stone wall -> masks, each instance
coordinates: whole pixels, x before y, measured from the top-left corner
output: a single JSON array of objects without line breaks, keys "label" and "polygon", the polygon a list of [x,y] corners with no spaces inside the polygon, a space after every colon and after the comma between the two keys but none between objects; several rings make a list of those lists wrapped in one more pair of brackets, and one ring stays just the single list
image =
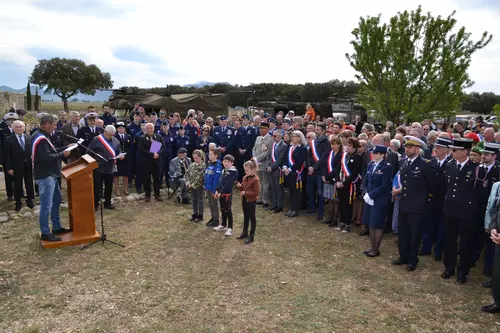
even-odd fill
[{"label": "stone wall", "polygon": [[8,111],[11,107],[15,107],[17,109],[24,109],[25,107],[25,94],[21,94],[4,92],[0,92],[0,113],[4,113]]}]

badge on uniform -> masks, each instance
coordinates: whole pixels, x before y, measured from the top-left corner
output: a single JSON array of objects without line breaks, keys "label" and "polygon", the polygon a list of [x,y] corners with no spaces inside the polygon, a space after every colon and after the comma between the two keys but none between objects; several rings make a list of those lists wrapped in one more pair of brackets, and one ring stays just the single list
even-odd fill
[{"label": "badge on uniform", "polygon": [[267,151],[267,147],[265,144],[262,149],[262,151]]},{"label": "badge on uniform", "polygon": [[483,180],[482,184],[484,188],[487,188],[488,186],[488,180]]},{"label": "badge on uniform", "polygon": [[350,161],[352,164],[353,160],[353,159],[351,159]]},{"label": "badge on uniform", "polygon": [[375,174],[383,175],[383,172],[382,171],[379,171],[375,172]]},{"label": "badge on uniform", "polygon": [[227,130],[227,135],[231,135],[232,134],[231,130]]},{"label": "badge on uniform", "polygon": [[187,144],[185,145],[189,145],[189,141],[184,142]]},{"label": "badge on uniform", "polygon": [[417,170],[418,170],[418,166],[414,169]]}]

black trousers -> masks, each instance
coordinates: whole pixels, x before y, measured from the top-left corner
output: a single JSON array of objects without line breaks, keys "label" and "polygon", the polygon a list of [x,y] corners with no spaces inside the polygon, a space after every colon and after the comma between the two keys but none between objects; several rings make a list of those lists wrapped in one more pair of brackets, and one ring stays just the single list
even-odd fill
[{"label": "black trousers", "polygon": [[350,191],[349,187],[343,187],[345,188],[337,189],[338,193],[340,212],[340,222],[347,225],[350,225],[352,221],[353,209],[353,204],[349,203]]},{"label": "black trousers", "polygon": [[232,196],[231,194],[229,195],[222,195],[219,200],[221,213],[222,217],[222,221],[221,225],[232,229],[233,227],[232,203]]},{"label": "black trousers", "polygon": [[488,240],[483,236],[485,236],[484,223],[485,218],[486,206],[481,206],[483,207],[478,207],[476,214],[477,216],[475,221],[474,232],[475,234],[471,246],[473,246],[474,255],[473,253],[472,264],[479,260],[484,247],[485,247],[485,240]]},{"label": "black trousers", "polygon": [[289,210],[297,212],[302,207],[304,190],[301,193],[301,189],[297,189],[296,183],[297,179],[297,175],[295,174],[289,174],[286,178],[287,186],[289,190],[289,202],[290,200]]},{"label": "black trousers", "polygon": [[[453,217],[445,216],[444,229],[444,253],[443,262],[446,270],[454,271],[456,266],[459,274],[460,273],[468,275],[475,254],[474,249],[475,229],[474,220],[466,219],[458,219]],[[457,238],[460,237],[460,249],[459,247],[460,255],[460,259],[457,267]]]},{"label": "black trousers", "polygon": [[111,199],[112,191],[114,176],[113,174],[103,174],[97,171],[96,172],[97,168],[93,173],[94,181],[94,201],[96,208],[99,203],[101,196],[103,193],[102,189],[104,183],[104,196],[103,196],[105,204],[111,204]]},{"label": "black trousers", "polygon": [[242,206],[244,215],[244,223],[243,228],[242,235],[248,235],[248,228],[250,222],[251,227],[250,228],[250,233],[249,235],[254,236],[256,229],[256,202],[247,202],[245,198],[243,198]]},{"label": "black trousers", "polygon": [[155,197],[160,195],[160,181],[159,177],[160,173],[160,164],[158,159],[149,164],[142,164],[143,170],[143,184],[146,197],[151,197],[151,176],[153,180],[153,188]]},{"label": "black trousers", "polygon": [[495,252],[493,269],[492,278],[492,295],[495,303],[499,305],[500,305],[500,246],[495,244]]},{"label": "black trousers", "polygon": [[426,215],[418,214],[412,214],[399,211],[398,220],[398,246],[400,257],[401,259],[409,264],[416,266],[419,261],[418,256],[422,235],[422,218]]},{"label": "black trousers", "polygon": [[8,170],[4,170],[4,177],[6,192],[8,198],[12,198],[14,195],[14,176],[9,175],[6,171]]},{"label": "black trousers", "polygon": [[34,199],[34,189],[32,168],[31,161],[29,162],[25,162],[24,168],[20,171],[14,170],[13,180],[14,190],[14,198],[16,203],[21,203],[21,199],[23,194],[23,180],[26,188],[27,202],[32,202]]},{"label": "black trousers", "polygon": [[392,229],[392,225],[394,206],[394,201],[392,200],[390,200],[388,207],[388,209],[385,224],[385,230],[387,230],[391,231]]}]

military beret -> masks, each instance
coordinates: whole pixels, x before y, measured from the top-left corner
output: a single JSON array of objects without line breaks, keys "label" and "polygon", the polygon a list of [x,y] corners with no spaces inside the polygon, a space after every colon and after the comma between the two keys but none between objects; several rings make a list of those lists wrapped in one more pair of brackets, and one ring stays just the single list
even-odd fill
[{"label": "military beret", "polygon": [[283,121],[283,123],[289,124],[290,125],[291,124],[291,120],[287,118],[286,117]]},{"label": "military beret", "polygon": [[278,121],[274,118],[269,118],[268,121],[269,123],[273,123],[276,124],[277,122]]},{"label": "military beret", "polygon": [[177,129],[180,130],[184,130],[184,126],[181,126]]},{"label": "military beret", "polygon": [[166,121],[163,121],[161,125],[164,126],[166,126],[170,124]]},{"label": "military beret", "polygon": [[475,147],[474,146],[471,150],[471,154],[472,152],[475,153],[480,154],[482,153],[482,149],[478,146]]},{"label": "military beret", "polygon": [[147,121],[145,120],[141,120],[141,124],[147,124]]},{"label": "military beret", "polygon": [[465,134],[465,138],[468,138],[474,140],[472,141],[477,143],[481,141],[479,136],[477,136],[479,135],[473,132],[471,132],[466,135]]}]

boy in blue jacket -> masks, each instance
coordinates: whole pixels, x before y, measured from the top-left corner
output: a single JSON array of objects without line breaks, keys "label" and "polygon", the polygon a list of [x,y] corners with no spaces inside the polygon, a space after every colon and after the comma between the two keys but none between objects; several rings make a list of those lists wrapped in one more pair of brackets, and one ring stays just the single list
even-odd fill
[{"label": "boy in blue jacket", "polygon": [[231,155],[225,155],[223,159],[224,170],[218,184],[215,195],[215,198],[220,200],[220,206],[222,217],[222,224],[214,228],[215,231],[226,231],[225,236],[231,236],[233,232],[233,217],[231,208],[232,202],[232,193],[234,184],[237,182],[238,173],[234,165],[234,157]]},{"label": "boy in blue jacket", "polygon": [[209,227],[214,227],[219,225],[219,211],[218,202],[215,195],[219,182],[222,172],[222,165],[219,159],[219,151],[216,149],[210,149],[208,156],[209,160],[207,168],[205,172],[204,179],[204,187],[207,192],[208,201],[208,205],[211,213],[211,218],[205,225]]}]

